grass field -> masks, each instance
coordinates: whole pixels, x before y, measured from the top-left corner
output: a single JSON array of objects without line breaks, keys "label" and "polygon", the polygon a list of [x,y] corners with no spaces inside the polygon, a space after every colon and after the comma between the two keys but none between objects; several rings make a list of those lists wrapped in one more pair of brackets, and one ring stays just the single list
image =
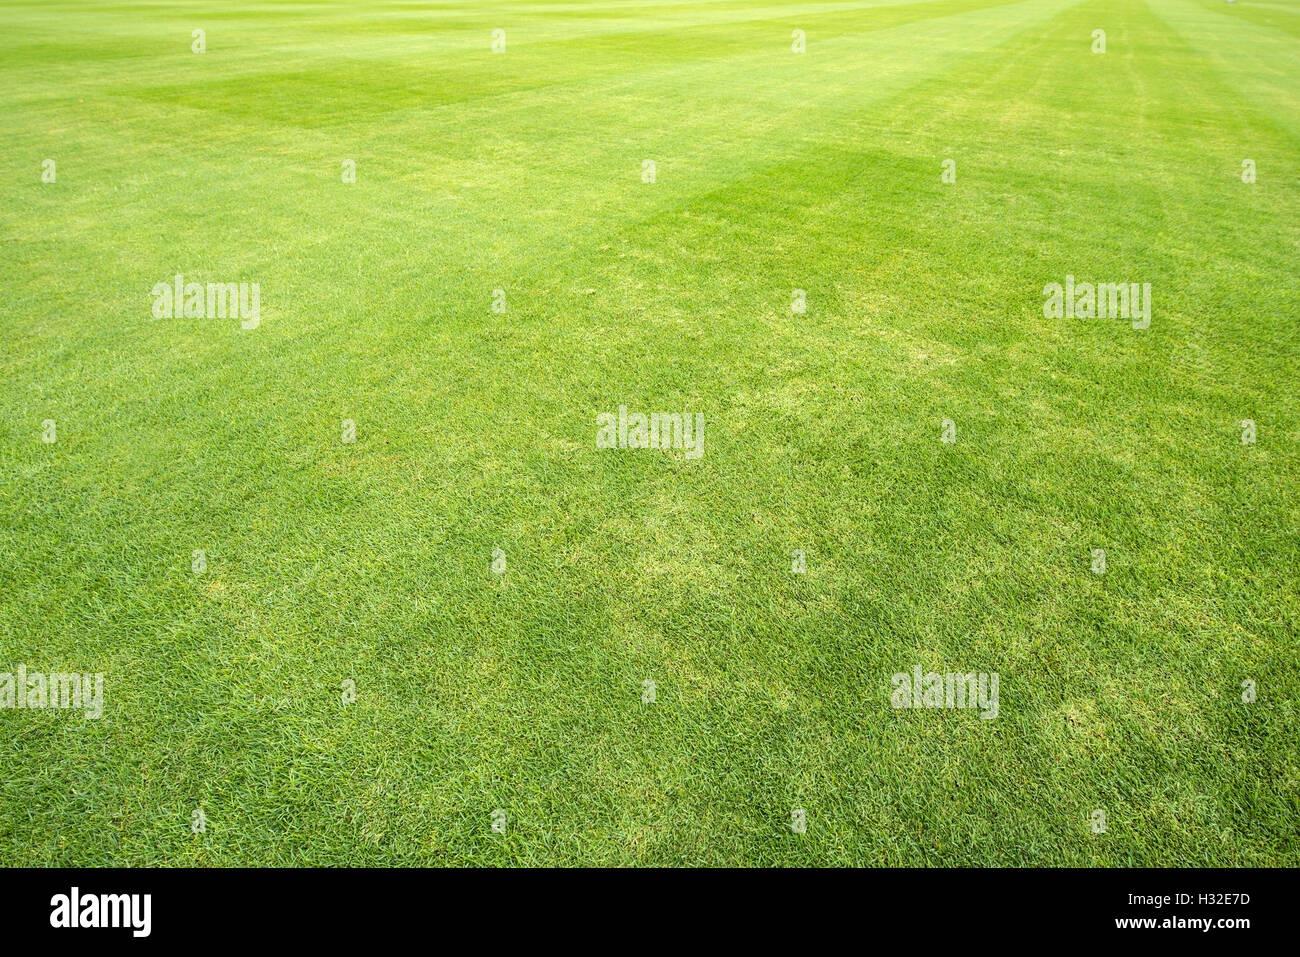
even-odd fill
[{"label": "grass field", "polygon": [[[103,717],[15,706],[0,710],[0,863],[50,865],[421,864],[1300,865],[1300,455],[1300,2],[1188,0],[964,0],[467,2],[6,3],[1,6],[0,347],[0,671],[103,673]],[[703,416],[703,452],[598,447],[597,417],[619,409]],[[894,708],[892,676],[915,670],[998,675],[999,709]],[[1127,318],[1049,317],[1044,287],[1075,281],[1150,284],[1149,328]],[[184,282],[259,284],[258,317],[155,318],[157,291]]]}]

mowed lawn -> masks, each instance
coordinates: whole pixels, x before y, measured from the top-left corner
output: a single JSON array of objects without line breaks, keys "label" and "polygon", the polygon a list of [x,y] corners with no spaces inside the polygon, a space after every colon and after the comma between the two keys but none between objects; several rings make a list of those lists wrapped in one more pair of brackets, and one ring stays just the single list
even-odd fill
[{"label": "mowed lawn", "polygon": [[[0,8],[0,671],[103,673],[105,714],[0,709],[0,863],[35,865],[1295,865],[1300,864],[1300,456],[1300,3],[1277,0],[1024,0],[158,3],[4,3]],[[916,669],[1000,676],[997,719],[966,709],[894,709],[890,676]],[[596,447],[597,416],[618,410],[703,414],[704,453]],[[261,318],[154,318],[152,289],[180,275],[193,282],[259,283]],[[1150,283],[1150,321],[1044,316],[1045,284]]]}]

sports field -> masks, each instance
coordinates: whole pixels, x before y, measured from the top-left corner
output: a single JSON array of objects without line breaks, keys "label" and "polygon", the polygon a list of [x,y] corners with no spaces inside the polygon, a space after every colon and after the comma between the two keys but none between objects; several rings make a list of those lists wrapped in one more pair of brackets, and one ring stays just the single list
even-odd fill
[{"label": "sports field", "polygon": [[3,3],[0,16],[0,863],[11,865],[1300,865],[1300,2],[1276,0],[970,0],[466,2]]}]

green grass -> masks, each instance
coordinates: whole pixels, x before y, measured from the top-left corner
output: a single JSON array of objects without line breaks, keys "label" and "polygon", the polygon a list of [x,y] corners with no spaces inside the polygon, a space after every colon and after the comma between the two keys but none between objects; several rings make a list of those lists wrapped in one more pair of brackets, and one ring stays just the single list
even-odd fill
[{"label": "green grass", "polygon": [[[0,268],[0,670],[104,672],[105,717],[0,709],[0,862],[12,865],[457,864],[1299,865],[1300,367],[1300,3],[1277,0],[928,0],[924,2],[465,2],[5,3],[0,9],[0,222],[6,245]],[[595,415],[618,408],[703,412],[704,456],[595,448]],[[1000,714],[891,708],[890,675],[915,667],[1000,674]],[[151,318],[151,288],[180,272],[197,281],[259,282],[263,321]],[[1078,280],[1152,283],[1152,323],[1043,317],[1043,285]],[[1107,573],[1090,572],[1092,549],[1106,549]]]}]

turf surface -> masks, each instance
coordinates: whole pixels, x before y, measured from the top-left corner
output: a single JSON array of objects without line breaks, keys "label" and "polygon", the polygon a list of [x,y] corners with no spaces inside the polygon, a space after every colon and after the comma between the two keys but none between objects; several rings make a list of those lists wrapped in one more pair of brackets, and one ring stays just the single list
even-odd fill
[{"label": "turf surface", "polygon": [[[517,864],[1300,865],[1298,589],[1300,3],[1178,0],[601,3],[6,3],[0,7],[0,222],[6,250],[0,265],[0,670],[103,672],[105,715],[0,709],[0,862],[8,864]],[[596,416],[616,409],[702,413],[705,454],[596,448]],[[891,708],[891,675],[914,669],[999,674],[1000,712]],[[259,283],[260,326],[220,318],[154,319],[152,289],[182,273],[187,281]],[[1121,319],[1045,318],[1043,287],[1076,280],[1152,284],[1150,328]]]}]

